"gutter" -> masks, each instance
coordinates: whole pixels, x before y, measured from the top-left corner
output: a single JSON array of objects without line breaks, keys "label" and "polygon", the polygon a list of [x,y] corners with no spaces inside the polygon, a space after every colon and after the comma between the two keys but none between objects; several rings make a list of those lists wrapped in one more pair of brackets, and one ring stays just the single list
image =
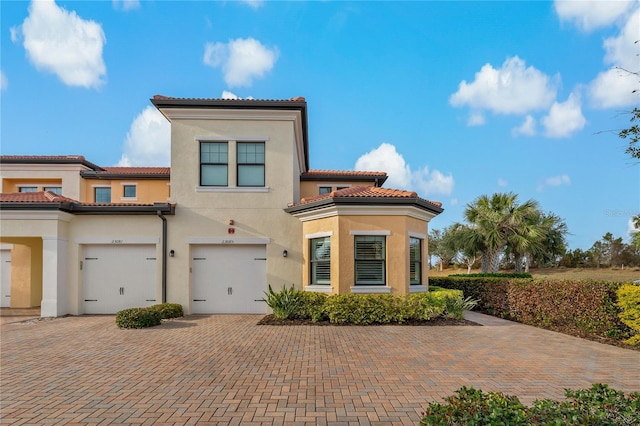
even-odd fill
[{"label": "gutter", "polygon": [[166,303],[167,271],[167,219],[163,214],[161,210],[157,210],[157,215],[162,221],[162,284],[162,298],[161,296],[162,303]]}]

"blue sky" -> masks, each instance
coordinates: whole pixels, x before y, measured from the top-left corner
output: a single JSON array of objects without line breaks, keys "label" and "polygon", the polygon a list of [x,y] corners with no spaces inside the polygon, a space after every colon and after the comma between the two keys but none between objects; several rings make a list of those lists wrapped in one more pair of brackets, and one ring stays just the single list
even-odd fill
[{"label": "blue sky", "polygon": [[424,2],[102,1],[38,1],[1,1],[0,6],[1,154],[46,155],[78,154],[99,165],[169,165],[169,126],[148,101],[155,93],[173,97],[283,99],[304,96],[308,104],[311,167],[315,169],[380,170],[390,174],[385,187],[415,190],[424,198],[441,201],[446,211],[431,222],[431,228],[442,228],[463,219],[464,207],[480,195],[515,191],[521,200],[536,199],[544,210],[560,215],[570,227],[569,247],[587,249],[606,232],[628,239],[631,217],[640,211],[640,166],[624,154],[625,144],[614,131],[629,125],[627,112],[640,103],[638,78],[619,69],[640,71],[640,5],[639,1]]}]

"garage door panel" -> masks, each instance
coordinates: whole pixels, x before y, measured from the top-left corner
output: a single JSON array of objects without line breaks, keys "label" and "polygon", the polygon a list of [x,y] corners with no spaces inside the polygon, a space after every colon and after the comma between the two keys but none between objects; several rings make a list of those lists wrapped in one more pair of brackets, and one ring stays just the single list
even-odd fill
[{"label": "garage door panel", "polygon": [[84,312],[98,314],[112,314],[124,308],[149,306],[156,303],[156,249],[154,245],[125,245],[111,246],[98,245],[94,246],[85,246],[83,264],[83,286]]},{"label": "garage door panel", "polygon": [[192,251],[192,312],[197,313],[266,313],[266,305],[263,300],[266,287],[266,245],[244,245],[242,246],[195,246]]}]

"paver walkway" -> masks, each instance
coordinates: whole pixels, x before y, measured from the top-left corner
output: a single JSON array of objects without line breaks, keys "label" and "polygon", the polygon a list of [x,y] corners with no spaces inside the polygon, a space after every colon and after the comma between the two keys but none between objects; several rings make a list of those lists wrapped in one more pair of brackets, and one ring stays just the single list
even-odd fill
[{"label": "paver walkway", "polygon": [[525,403],[544,398],[564,399],[564,388],[585,388],[598,381],[627,392],[640,390],[640,352],[605,345],[469,312],[468,318],[487,325],[481,327],[355,326],[257,326],[260,316],[246,315],[189,316],[146,330],[119,330],[112,316],[81,316],[19,324],[6,317],[0,328],[0,424],[156,424],[240,424],[245,425],[310,424],[360,425],[418,424],[421,410],[431,401],[440,401],[463,385],[516,395]]}]

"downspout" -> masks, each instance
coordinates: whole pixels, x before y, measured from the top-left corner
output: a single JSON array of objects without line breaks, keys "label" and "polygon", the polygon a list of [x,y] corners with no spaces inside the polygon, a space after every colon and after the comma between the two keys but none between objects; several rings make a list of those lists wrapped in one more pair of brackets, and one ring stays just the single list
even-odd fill
[{"label": "downspout", "polygon": [[159,209],[157,212],[158,217],[163,221],[162,226],[162,303],[166,303],[166,299],[167,271],[167,219]]}]

